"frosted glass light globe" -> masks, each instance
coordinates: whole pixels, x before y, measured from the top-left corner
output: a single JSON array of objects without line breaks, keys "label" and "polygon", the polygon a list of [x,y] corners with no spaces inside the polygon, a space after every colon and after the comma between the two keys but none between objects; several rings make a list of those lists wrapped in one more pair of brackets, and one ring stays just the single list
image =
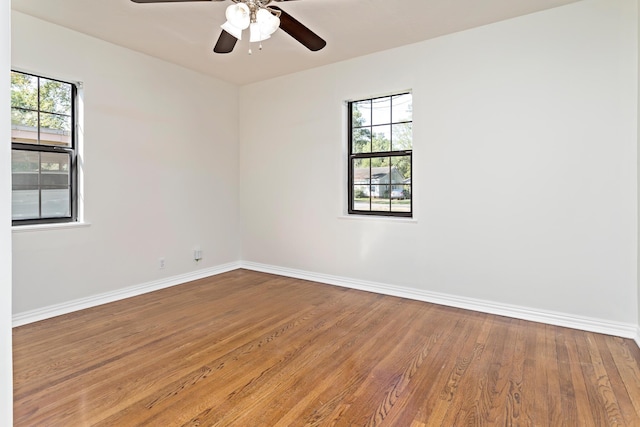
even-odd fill
[{"label": "frosted glass light globe", "polygon": [[278,28],[280,24],[280,19],[269,11],[265,9],[259,9],[256,15],[256,20],[260,27],[260,33],[264,35],[270,35],[274,33]]},{"label": "frosted glass light globe", "polygon": [[228,7],[225,14],[228,22],[232,25],[242,30],[247,28],[250,23],[250,9],[246,4],[242,3],[236,3]]}]

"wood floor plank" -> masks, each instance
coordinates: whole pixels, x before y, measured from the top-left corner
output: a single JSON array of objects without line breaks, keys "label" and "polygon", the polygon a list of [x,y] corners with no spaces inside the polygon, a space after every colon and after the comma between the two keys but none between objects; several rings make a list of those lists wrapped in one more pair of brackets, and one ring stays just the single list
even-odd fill
[{"label": "wood floor plank", "polygon": [[580,335],[584,343],[581,347],[584,352],[584,358],[588,362],[583,364],[583,373],[585,377],[585,383],[588,384],[594,401],[598,402],[597,406],[603,410],[598,411],[605,420],[607,425],[614,426],[623,426],[626,424],[623,419],[618,403],[613,391],[611,383],[595,340],[595,334],[591,333],[585,333]]},{"label": "wood floor plank", "polygon": [[578,423],[582,423],[587,426],[596,426],[607,425],[605,413],[592,384],[594,377],[589,373],[594,369],[589,369],[591,362],[588,352],[585,349],[584,343],[580,335],[574,331],[568,331],[569,339],[566,340],[566,345],[569,357],[570,363],[568,367],[572,380],[572,387],[575,393],[574,395],[570,395],[573,399],[576,411],[576,418],[571,422]]},{"label": "wood floor plank", "polygon": [[535,415],[538,425],[561,426],[565,425],[565,418],[563,412],[561,396],[560,377],[556,344],[557,327],[547,325],[539,329],[536,352],[530,356],[534,359],[536,374],[536,400]]},{"label": "wood floor plank", "polygon": [[515,341],[513,342],[514,350],[513,358],[510,363],[511,367],[508,377],[509,387],[506,410],[508,417],[506,425],[534,426],[533,416],[534,398],[536,388],[533,380],[529,383],[529,378],[524,375],[531,373],[525,366],[527,359],[527,342],[530,331],[525,326],[523,321],[516,321],[514,327],[517,331]]},{"label": "wood floor plank", "polygon": [[14,421],[16,426],[269,426],[495,426],[640,426],[640,350],[629,340],[457,309],[251,271],[237,270],[228,273],[28,325],[14,329]]},{"label": "wood floor plank", "polygon": [[496,347],[500,351],[496,351],[491,361],[489,361],[484,379],[482,394],[480,399],[483,403],[484,414],[482,418],[487,425],[511,425],[509,421],[512,415],[508,409],[508,402],[510,390],[510,383],[509,375],[512,369],[511,364],[515,354],[515,347],[513,344],[517,337],[517,331],[513,326],[514,319],[504,320],[506,336],[501,343],[496,343]]},{"label": "wood floor plank", "polygon": [[[496,318],[488,315],[475,343],[474,350],[476,357],[471,363],[464,376],[459,387],[459,391],[441,424],[445,425],[468,426],[478,426],[483,425],[484,415],[486,408],[483,398],[485,391],[483,385],[487,383],[485,374],[487,369],[488,363],[495,355],[495,340],[502,337],[499,332],[501,328],[496,328]],[[432,418],[423,415],[422,424],[428,421]]]},{"label": "wood floor plank", "polygon": [[455,367],[451,370],[446,384],[444,388],[441,392],[438,400],[429,419],[434,422],[439,421],[444,425],[447,415],[452,415],[460,411],[463,400],[457,398],[460,393],[464,392],[464,387],[468,386],[469,373],[472,372],[473,363],[479,360],[484,350],[484,345],[479,343],[482,339],[468,339],[456,357],[456,362]]},{"label": "wood floor plank", "polygon": [[[613,337],[609,337],[599,336],[600,347],[607,346],[601,350],[602,354],[610,356],[611,361],[607,372],[612,372],[617,371],[618,375],[614,383],[616,387],[615,395],[623,402],[622,407],[626,422],[631,426],[640,425],[637,419],[637,414],[640,414],[640,399],[632,399],[636,391],[640,390],[640,369],[637,362],[640,351],[636,345],[632,340]],[[638,354],[634,356],[634,351]],[[612,362],[614,366],[610,366]]]},{"label": "wood floor plank", "polygon": [[633,404],[629,399],[625,386],[613,356],[608,347],[605,338],[598,334],[592,334],[597,346],[599,354],[602,360],[604,370],[612,388],[612,394],[615,398],[620,411],[623,426],[633,422],[634,415],[636,410]]},{"label": "wood floor plank", "polygon": [[549,419],[548,406],[545,397],[540,391],[544,389],[545,381],[540,379],[538,372],[545,369],[538,369],[539,360],[545,360],[541,356],[543,348],[540,346],[541,340],[544,336],[544,328],[528,328],[526,321],[520,321],[517,327],[523,331],[525,335],[524,357],[523,368],[523,386],[527,393],[527,397],[524,401],[524,412],[531,420],[534,426],[547,424]]}]

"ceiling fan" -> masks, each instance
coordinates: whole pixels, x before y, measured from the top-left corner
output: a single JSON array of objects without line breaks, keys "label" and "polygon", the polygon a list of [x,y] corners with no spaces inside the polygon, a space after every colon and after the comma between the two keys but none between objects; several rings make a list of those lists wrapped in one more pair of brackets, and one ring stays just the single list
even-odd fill
[{"label": "ceiling fan", "polygon": [[[232,52],[244,29],[250,28],[250,42],[260,42],[270,37],[273,32],[280,28],[311,51],[318,51],[326,46],[326,41],[279,7],[269,5],[274,1],[280,2],[292,0],[231,0],[234,4],[230,5],[226,11],[227,22],[222,25],[222,31],[213,50],[217,53],[228,53]],[[177,2],[208,1],[226,1],[224,0],[130,0],[135,3],[154,3]]]}]

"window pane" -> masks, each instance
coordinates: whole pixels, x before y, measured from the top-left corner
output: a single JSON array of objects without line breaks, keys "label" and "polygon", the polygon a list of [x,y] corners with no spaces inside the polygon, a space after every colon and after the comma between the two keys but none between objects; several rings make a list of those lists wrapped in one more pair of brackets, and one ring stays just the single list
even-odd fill
[{"label": "window pane", "polygon": [[354,185],[370,185],[370,159],[354,159],[352,168],[353,174],[352,181]]},{"label": "window pane", "polygon": [[39,217],[39,168],[40,158],[39,153],[20,150],[12,150],[12,219],[31,219]]},{"label": "window pane", "polygon": [[355,185],[353,189],[353,200],[351,201],[352,209],[357,210],[369,211],[371,199],[369,195],[370,193],[370,189],[368,185]]},{"label": "window pane", "polygon": [[388,184],[390,181],[390,174],[391,170],[389,166],[389,157],[385,157],[379,158],[372,159],[371,177],[372,191],[372,196],[376,198],[384,197],[389,198],[389,190],[388,186],[380,185],[381,184]]},{"label": "window pane", "polygon": [[409,199],[411,195],[410,185],[393,185],[391,191],[391,199],[398,200],[400,200]]},{"label": "window pane", "polygon": [[37,125],[37,112],[24,110],[15,108],[11,108],[12,134],[11,132],[12,142],[16,142],[36,144],[38,143]]},{"label": "window pane", "polygon": [[34,152],[22,150],[12,150],[12,165],[13,185],[20,181],[16,181],[16,174],[21,174],[38,173],[40,160],[40,156],[38,152]]},{"label": "window pane", "polygon": [[31,128],[36,129],[38,124],[38,119],[37,112],[18,108],[12,108],[11,111],[12,126],[22,126]]},{"label": "window pane", "polygon": [[42,217],[51,218],[69,217],[71,214],[69,190],[55,189],[42,189]]},{"label": "window pane", "polygon": [[352,105],[352,127],[371,126],[371,100],[366,100],[364,101],[354,102]]},{"label": "window pane", "polygon": [[388,177],[389,171],[390,161],[390,157],[373,157],[371,159],[372,173],[376,179],[384,176]]},{"label": "window pane", "polygon": [[371,152],[371,132],[369,128],[359,128],[353,130],[352,135],[352,153],[367,153]]},{"label": "window pane", "polygon": [[391,158],[392,164],[392,175],[391,184],[403,184],[407,183],[407,179],[411,178],[411,156],[395,156]]},{"label": "window pane", "polygon": [[382,190],[380,185],[371,185],[371,190],[370,188],[371,193],[371,197],[376,200],[373,201],[374,204],[378,204],[381,202],[377,199],[380,199]]},{"label": "window pane", "polygon": [[391,123],[391,98],[386,97],[372,100],[372,125],[388,124]]},{"label": "window pane", "polygon": [[[70,156],[66,153],[33,152],[22,150],[12,150],[12,219],[37,219],[43,217],[54,218],[71,216],[70,173]],[[43,205],[40,213],[40,201]]]},{"label": "window pane", "polygon": [[60,131],[65,131],[69,133],[71,125],[71,117],[62,115],[47,113],[41,113],[40,120],[41,132],[47,132],[51,130]]},{"label": "window pane", "polygon": [[39,190],[18,190],[14,189],[12,192],[12,219],[16,220],[33,219],[39,218]]},{"label": "window pane", "polygon": [[64,171],[68,172],[70,169],[70,157],[67,153],[49,152],[41,152],[41,169],[44,171]]},{"label": "window pane", "polygon": [[370,210],[370,159],[354,159],[352,169],[353,197],[351,201],[352,209],[359,210]]},{"label": "window pane", "polygon": [[71,115],[71,84],[60,82],[42,78],[40,80],[40,110],[46,112],[62,114],[69,116]]},{"label": "window pane", "polygon": [[71,146],[71,117],[55,114],[41,113],[41,121],[40,144],[51,145]]},{"label": "window pane", "polygon": [[70,159],[68,154],[64,153],[51,153],[45,152],[41,154],[41,187],[60,189],[68,188],[70,183],[69,174],[69,167]]},{"label": "window pane", "polygon": [[392,192],[391,209],[394,212],[411,212],[411,194],[410,185],[405,185],[403,186],[393,186]]},{"label": "window pane", "polygon": [[70,216],[71,207],[70,198],[70,156],[66,153],[55,153],[43,152],[41,155],[41,179],[42,216],[52,218]]},{"label": "window pane", "polygon": [[391,151],[391,125],[385,125],[383,126],[372,126],[373,140],[373,152]]},{"label": "window pane", "polygon": [[392,142],[393,140],[392,149],[395,150],[412,150],[412,123],[402,123],[400,124],[394,124],[392,127]]},{"label": "window pane", "polygon": [[371,185],[372,198],[373,196],[371,211],[390,211],[390,203],[389,199],[390,193],[390,185]]},{"label": "window pane", "polygon": [[15,72],[11,72],[11,106],[26,109],[37,110],[38,104],[37,77]]}]

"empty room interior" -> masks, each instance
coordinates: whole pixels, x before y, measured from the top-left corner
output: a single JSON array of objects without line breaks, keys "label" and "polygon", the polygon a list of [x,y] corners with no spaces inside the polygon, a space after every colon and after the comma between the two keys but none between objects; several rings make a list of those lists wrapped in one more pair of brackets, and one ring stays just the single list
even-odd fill
[{"label": "empty room interior", "polygon": [[[1,151],[0,308],[0,424],[24,426],[157,425],[305,426],[309,425],[432,426],[485,425],[640,426],[639,143],[639,0],[460,0],[163,1],[14,0],[0,5],[0,65],[6,74],[0,92],[12,100],[0,106],[0,128],[9,144]],[[279,28],[261,42],[249,42],[249,26],[240,40],[219,26],[247,9],[251,18],[279,17]],[[47,217],[46,178],[65,178],[66,213]],[[45,110],[49,83],[69,89],[69,113]],[[33,110],[22,97],[18,81],[38,82]],[[69,126],[48,141],[46,120],[65,116]],[[20,186],[32,178],[41,183],[35,193]],[[36,194],[36,215],[30,216],[27,194]],[[377,103],[391,118],[377,122]],[[26,158],[39,155],[33,174]]]}]

